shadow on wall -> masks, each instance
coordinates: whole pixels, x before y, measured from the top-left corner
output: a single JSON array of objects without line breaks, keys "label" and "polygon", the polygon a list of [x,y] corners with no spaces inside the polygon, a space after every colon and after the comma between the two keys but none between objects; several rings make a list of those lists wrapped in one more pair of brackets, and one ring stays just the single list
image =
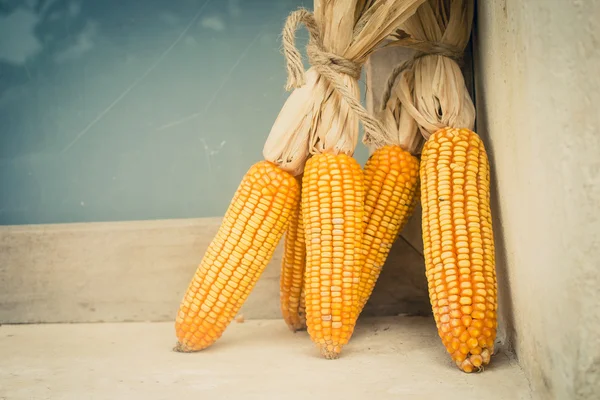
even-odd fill
[{"label": "shadow on wall", "polygon": [[261,158],[263,143],[286,97],[284,60],[280,52],[279,36],[286,16],[297,7],[311,5],[313,1],[285,0],[274,2],[270,0],[105,0],[0,0],[0,167],[0,225],[221,216],[242,176],[250,165]]}]

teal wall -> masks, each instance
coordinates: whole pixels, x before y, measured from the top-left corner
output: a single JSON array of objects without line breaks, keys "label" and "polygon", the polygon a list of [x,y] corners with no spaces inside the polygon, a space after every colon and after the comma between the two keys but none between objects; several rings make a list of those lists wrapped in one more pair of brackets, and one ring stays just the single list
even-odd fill
[{"label": "teal wall", "polygon": [[[284,60],[280,50],[280,32],[286,16],[299,6],[312,7],[311,0],[34,0],[0,1],[0,224],[60,223],[220,216],[224,213],[240,180],[250,164],[262,158],[263,143],[288,93],[284,92],[285,75]],[[362,164],[366,158],[366,150],[361,146],[356,156]]]}]

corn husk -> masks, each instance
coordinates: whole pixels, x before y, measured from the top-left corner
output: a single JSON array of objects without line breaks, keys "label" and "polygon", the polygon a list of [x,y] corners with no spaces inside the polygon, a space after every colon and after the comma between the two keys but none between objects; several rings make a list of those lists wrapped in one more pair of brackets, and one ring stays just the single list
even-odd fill
[{"label": "corn husk", "polygon": [[[426,139],[437,130],[444,127],[452,127],[473,129],[475,120],[475,107],[466,87],[463,75],[457,60],[464,50],[469,40],[473,15],[473,0],[427,0],[414,15],[401,25],[400,29],[393,36],[396,40],[389,44],[407,47],[415,49],[420,57],[413,60],[397,79],[380,117],[387,131],[395,133],[395,139],[406,149],[414,154],[418,153],[423,142],[422,138]],[[417,128],[423,138],[415,135]],[[442,56],[437,53],[448,53]]]},{"label": "corn husk", "polygon": [[[417,154],[423,143],[423,138],[419,133],[419,128],[416,121],[406,109],[406,106],[399,100],[402,95],[400,85],[394,85],[390,94],[390,100],[384,102],[385,106],[379,118],[381,120],[386,132],[390,137],[389,142],[397,145],[412,154]],[[377,148],[377,144],[365,143],[369,148],[370,153],[374,152]],[[410,80],[405,82],[399,82],[402,84],[409,83],[409,87],[402,87],[410,91]]]},{"label": "corn husk", "polygon": [[[333,84],[330,76],[325,76],[320,68],[313,66],[301,77],[292,82],[295,88],[283,106],[273,126],[264,146],[263,155],[265,159],[275,163],[285,170],[295,175],[302,173],[306,159],[312,154],[328,152],[353,155],[357,143],[359,129],[358,125],[359,119],[364,121],[366,116],[359,117],[357,110],[360,95],[357,77],[344,74],[335,74],[337,83]],[[313,13],[319,32],[322,47],[327,51],[356,63],[362,65],[374,49],[380,44],[414,13],[425,0],[348,0],[344,1],[322,0],[315,0]],[[356,104],[349,104],[348,98],[343,99],[339,89],[345,89],[345,95],[351,97]],[[377,126],[378,121],[370,121]]]}]

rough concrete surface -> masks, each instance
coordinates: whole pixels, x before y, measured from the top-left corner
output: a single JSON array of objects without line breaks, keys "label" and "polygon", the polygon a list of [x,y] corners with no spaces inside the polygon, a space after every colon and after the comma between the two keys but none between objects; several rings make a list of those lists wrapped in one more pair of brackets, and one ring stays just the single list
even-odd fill
[{"label": "rough concrete surface", "polygon": [[[194,219],[13,226],[0,226],[0,323],[77,322],[165,321],[173,320],[180,301],[206,249],[220,226],[221,218]],[[372,296],[364,311],[364,315],[430,314],[430,310],[423,258],[417,247],[403,238],[395,243]],[[241,310],[247,318],[259,319],[281,318],[279,298],[279,276],[283,244],[282,239],[274,256]],[[412,221],[404,230],[409,231],[416,229],[418,221]]]},{"label": "rough concrete surface", "polygon": [[530,399],[528,384],[517,363],[502,351],[492,359],[493,364],[482,373],[467,375],[452,365],[439,340],[431,319],[420,317],[386,317],[362,322],[339,360],[323,360],[305,332],[291,333],[282,320],[258,320],[232,324],[221,339],[212,347],[202,352],[186,354],[171,351],[175,341],[173,325],[169,323],[132,323],[5,325],[0,327],[0,399],[12,400],[47,399],[75,400],[136,399],[262,399],[354,399],[455,400],[474,399],[511,400]]},{"label": "rough concrete surface", "polygon": [[491,0],[479,1],[475,32],[478,122],[477,127],[488,148],[492,164],[493,207],[501,301],[499,311],[511,327],[509,335],[521,364],[531,381],[536,398],[547,400],[600,399],[600,268],[600,119],[600,1],[543,1]]}]

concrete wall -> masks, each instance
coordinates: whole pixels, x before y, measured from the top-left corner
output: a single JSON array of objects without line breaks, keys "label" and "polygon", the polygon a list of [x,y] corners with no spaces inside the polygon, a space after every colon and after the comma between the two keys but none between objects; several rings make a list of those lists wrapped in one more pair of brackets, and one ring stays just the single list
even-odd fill
[{"label": "concrete wall", "polygon": [[[172,321],[180,301],[198,264],[221,224],[221,217],[214,218],[31,225],[15,226],[0,226],[0,323],[159,321]],[[406,314],[413,315],[429,315],[430,311],[420,237],[416,236],[419,219],[414,217],[393,247],[374,291],[361,316]],[[241,310],[246,319],[264,318],[268,319],[281,318],[279,298],[279,279],[283,245],[282,240],[268,266]]]},{"label": "concrete wall", "polygon": [[538,399],[591,399],[600,397],[600,285],[598,264],[600,259],[600,21],[600,1],[558,1],[487,0],[478,2],[478,14],[475,28],[476,82],[478,118],[478,131],[486,140],[492,161],[496,237],[498,248],[498,274],[502,286],[500,307],[513,345]]}]

